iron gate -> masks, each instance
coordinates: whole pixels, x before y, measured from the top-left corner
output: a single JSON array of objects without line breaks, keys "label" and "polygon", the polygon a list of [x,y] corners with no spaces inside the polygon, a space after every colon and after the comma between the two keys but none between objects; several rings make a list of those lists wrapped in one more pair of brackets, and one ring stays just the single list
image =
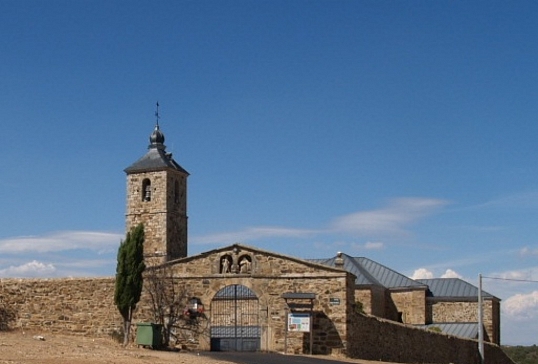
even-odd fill
[{"label": "iron gate", "polygon": [[260,349],[260,344],[261,330],[259,324],[259,301],[255,293],[247,287],[242,285],[229,285],[218,291],[211,303],[211,327],[210,331],[211,341],[211,350],[216,351],[256,351]]}]

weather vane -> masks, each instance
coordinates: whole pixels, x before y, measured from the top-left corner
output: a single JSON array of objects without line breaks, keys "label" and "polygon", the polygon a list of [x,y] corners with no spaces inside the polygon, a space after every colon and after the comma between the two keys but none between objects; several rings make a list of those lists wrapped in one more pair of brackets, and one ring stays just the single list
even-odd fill
[{"label": "weather vane", "polygon": [[159,103],[157,100],[156,105],[156,109],[155,114],[156,120],[156,124],[159,125],[159,121],[160,117],[159,112]]}]

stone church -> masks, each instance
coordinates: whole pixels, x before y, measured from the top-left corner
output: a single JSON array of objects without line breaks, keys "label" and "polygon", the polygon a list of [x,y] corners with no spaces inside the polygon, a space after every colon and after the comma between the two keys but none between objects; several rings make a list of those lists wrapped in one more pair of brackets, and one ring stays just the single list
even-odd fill
[{"label": "stone church", "polygon": [[[325,259],[306,260],[241,244],[234,244],[193,256],[188,256],[187,229],[187,180],[189,173],[176,162],[165,146],[165,138],[157,119],[146,154],[125,169],[127,180],[127,199],[126,226],[128,230],[140,223],[144,223],[146,234],[144,254],[149,270],[163,268],[171,272],[172,282],[189,295],[192,305],[184,312],[199,330],[188,330],[180,334],[183,341],[203,350],[261,351],[292,353],[344,354],[356,357],[380,359],[378,352],[384,345],[397,347],[404,336],[408,340],[401,350],[414,350],[412,346],[423,347],[424,339],[435,343],[437,351],[446,346],[446,355],[455,350],[447,338],[462,337],[459,345],[471,347],[469,355],[475,355],[476,343],[467,339],[476,339],[478,330],[478,288],[460,279],[413,280],[381,264],[364,257],[353,257],[340,252]],[[500,299],[484,291],[484,323],[486,340],[494,344],[500,343]],[[151,320],[147,288],[135,321]],[[424,348],[408,357],[419,360],[423,354],[431,359],[439,353],[424,353]]]}]

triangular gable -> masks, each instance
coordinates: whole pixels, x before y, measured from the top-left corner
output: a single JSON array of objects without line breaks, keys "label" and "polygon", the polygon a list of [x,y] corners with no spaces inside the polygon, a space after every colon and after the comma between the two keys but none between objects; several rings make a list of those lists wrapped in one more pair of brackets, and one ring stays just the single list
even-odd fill
[{"label": "triangular gable", "polygon": [[177,271],[179,267],[185,267],[181,271],[189,272],[194,270],[186,266],[198,267],[197,274],[214,274],[219,272],[217,268],[220,259],[225,255],[230,255],[235,254],[239,256],[248,254],[256,257],[264,261],[257,264],[263,264],[264,271],[267,271],[267,265],[271,264],[277,269],[281,264],[278,262],[286,261],[294,264],[298,267],[303,265],[305,272],[323,271],[337,273],[343,273],[343,270],[314,262],[286,255],[268,251],[245,245],[236,243],[231,245],[212,250],[195,255],[170,261],[155,267],[156,268],[170,267]]}]

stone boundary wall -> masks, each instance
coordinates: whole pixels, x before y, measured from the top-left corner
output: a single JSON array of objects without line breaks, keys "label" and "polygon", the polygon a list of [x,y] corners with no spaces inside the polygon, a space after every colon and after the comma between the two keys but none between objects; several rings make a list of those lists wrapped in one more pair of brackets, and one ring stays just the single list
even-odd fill
[{"label": "stone boundary wall", "polygon": [[[349,337],[353,339],[348,342],[347,355],[353,358],[396,362],[403,363],[442,363],[465,364],[480,364],[477,341],[459,338],[421,329],[371,316],[355,314],[354,318],[350,320]],[[500,364],[515,364],[512,360],[505,354],[499,346],[485,342],[485,362]]]},{"label": "stone boundary wall", "polygon": [[[104,278],[43,279],[0,279],[0,319],[9,318],[7,328],[67,334],[93,336],[108,336],[121,330],[122,320],[113,301],[114,289],[114,277]],[[347,321],[347,339],[346,352],[348,356],[361,359],[390,361],[404,363],[433,363],[480,364],[477,341],[462,339],[416,328],[371,316],[349,313]],[[514,364],[497,345],[485,343],[486,362],[501,364]]]},{"label": "stone boundary wall", "polygon": [[120,331],[122,326],[122,319],[114,303],[115,278],[109,277],[107,278],[87,278],[35,279],[0,279],[0,310],[4,309],[4,314],[0,319],[4,321],[1,326],[10,329],[16,329],[91,336],[107,336]]}]

